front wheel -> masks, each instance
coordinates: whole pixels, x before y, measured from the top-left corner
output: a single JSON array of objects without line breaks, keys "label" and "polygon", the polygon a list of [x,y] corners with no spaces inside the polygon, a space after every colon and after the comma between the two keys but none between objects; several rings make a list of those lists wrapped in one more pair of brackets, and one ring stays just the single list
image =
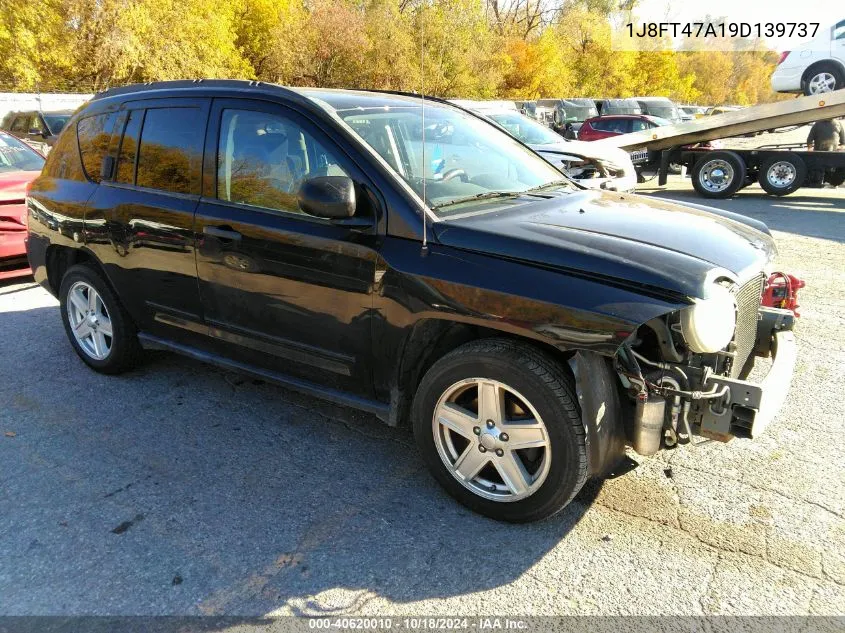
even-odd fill
[{"label": "front wheel", "polygon": [[704,154],[694,165],[691,176],[694,189],[702,196],[708,198],[726,198],[730,197],[740,190],[746,181],[746,165],[740,156],[734,152],[728,151],[715,151]]},{"label": "front wheel", "polygon": [[529,346],[503,339],[489,339],[469,343],[444,356],[429,369],[418,388],[413,405],[414,435],[423,458],[435,478],[456,499],[471,509],[492,518],[512,522],[526,522],[547,518],[564,508],[583,486],[587,475],[586,439],[572,377],[565,367],[547,355]]}]

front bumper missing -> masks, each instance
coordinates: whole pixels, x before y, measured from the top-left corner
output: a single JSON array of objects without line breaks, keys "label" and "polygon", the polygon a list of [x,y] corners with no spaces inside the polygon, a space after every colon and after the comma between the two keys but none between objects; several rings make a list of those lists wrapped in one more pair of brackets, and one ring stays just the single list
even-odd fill
[{"label": "front bumper missing", "polygon": [[726,441],[734,437],[756,438],[760,436],[781,408],[786,398],[792,378],[797,356],[797,344],[791,328],[793,321],[787,311],[762,308],[758,331],[758,342],[755,351],[758,356],[772,356],[772,365],[766,376],[758,383],[721,376],[710,376],[704,386],[704,391],[728,387],[728,398],[718,401],[695,401],[691,411],[691,420],[699,425],[698,433],[703,436],[722,441]]}]

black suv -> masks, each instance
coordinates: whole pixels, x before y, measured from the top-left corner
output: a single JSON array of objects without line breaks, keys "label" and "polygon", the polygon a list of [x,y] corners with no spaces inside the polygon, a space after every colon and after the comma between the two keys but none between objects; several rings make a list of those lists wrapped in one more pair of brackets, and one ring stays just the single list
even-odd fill
[{"label": "black suv", "polygon": [[[462,503],[489,516],[516,522],[544,518],[566,506],[590,476],[602,476],[618,465],[628,444],[644,455],[688,441],[692,432],[720,439],[758,434],[785,397],[795,358],[790,313],[760,309],[764,269],[775,251],[766,225],[728,212],[579,187],[518,141],[476,115],[447,103],[403,94],[286,88],[260,83],[210,80],[161,83],[115,89],[97,96],[71,119],[28,196],[29,258],[37,280],[60,299],[62,321],[75,352],[93,369],[109,374],[136,365],[144,347],[168,349],[375,414],[392,426],[411,422],[421,453],[437,480]],[[765,386],[742,380],[755,355],[775,355]]]}]

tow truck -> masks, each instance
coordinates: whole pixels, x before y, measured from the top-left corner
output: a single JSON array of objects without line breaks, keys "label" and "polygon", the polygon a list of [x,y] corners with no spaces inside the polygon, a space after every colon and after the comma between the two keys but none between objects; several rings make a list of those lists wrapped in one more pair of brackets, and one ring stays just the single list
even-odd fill
[{"label": "tow truck", "polygon": [[682,165],[691,176],[693,187],[699,195],[708,198],[728,198],[756,180],[768,194],[780,196],[792,193],[803,186],[821,186],[826,183],[835,186],[845,183],[845,152],[807,151],[804,145],[768,145],[750,149],[712,149],[691,146],[715,140],[758,133],[785,127],[805,125],[819,120],[845,116],[845,89],[820,95],[798,97],[792,100],[760,105],[685,122],[598,140],[593,143],[621,148],[630,152],[648,151],[649,163],[657,168],[659,186],[666,184],[671,165]]}]

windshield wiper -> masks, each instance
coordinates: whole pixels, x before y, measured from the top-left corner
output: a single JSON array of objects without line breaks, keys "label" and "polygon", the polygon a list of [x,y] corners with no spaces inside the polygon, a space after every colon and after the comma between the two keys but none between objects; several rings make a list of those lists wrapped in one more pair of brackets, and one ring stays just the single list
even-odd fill
[{"label": "windshield wiper", "polygon": [[517,192],[511,191],[507,192],[503,191],[491,191],[468,196],[462,197],[431,207],[434,209],[438,209],[463,203],[472,201],[517,196],[523,192],[515,191]]},{"label": "windshield wiper", "polygon": [[571,181],[566,179],[560,179],[541,185],[526,190],[522,193],[528,193],[535,192],[558,186],[564,186],[571,187],[572,185]]}]

